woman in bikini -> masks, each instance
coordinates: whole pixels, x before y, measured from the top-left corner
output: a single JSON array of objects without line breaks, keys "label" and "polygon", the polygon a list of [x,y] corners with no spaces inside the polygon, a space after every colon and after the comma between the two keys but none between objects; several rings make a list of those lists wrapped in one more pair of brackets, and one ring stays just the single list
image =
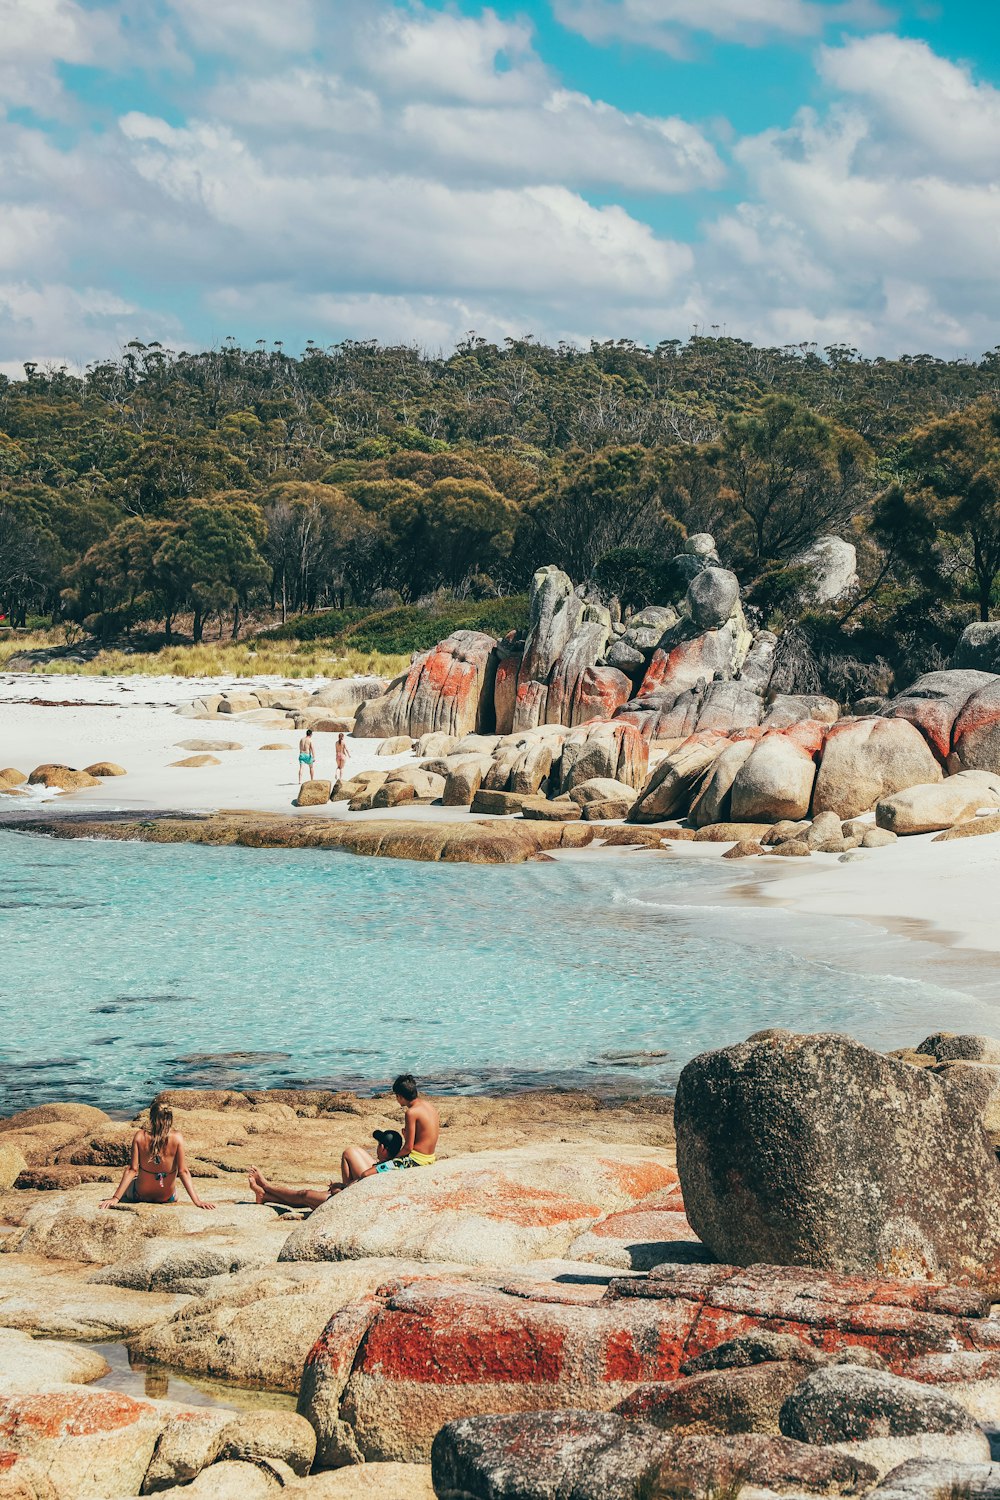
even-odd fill
[{"label": "woman in bikini", "polygon": [[104,1210],[123,1202],[176,1203],[176,1182],[178,1177],[195,1207],[207,1210],[215,1209],[215,1204],[201,1200],[185,1162],[183,1136],[173,1129],[173,1115],[169,1107],[154,1099],[149,1111],[149,1130],[140,1129],[133,1136],[130,1161],[125,1168],[114,1195],[99,1204]]},{"label": "woman in bikini", "polygon": [[312,736],[313,732],[311,728],[306,730],[299,743],[299,785],[307,776],[310,780],[314,779],[315,754]]}]

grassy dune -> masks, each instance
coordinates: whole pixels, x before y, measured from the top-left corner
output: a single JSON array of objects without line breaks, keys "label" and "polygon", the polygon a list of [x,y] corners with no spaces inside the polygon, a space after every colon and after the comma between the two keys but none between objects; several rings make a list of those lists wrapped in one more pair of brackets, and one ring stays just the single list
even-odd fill
[{"label": "grassy dune", "polygon": [[[197,645],[173,645],[150,653],[135,653],[114,649],[102,651],[88,660],[61,658],[33,663],[26,670],[45,675],[214,677],[219,676],[280,676],[292,679],[318,676],[338,678],[372,674],[393,678],[409,665],[409,654],[350,649],[335,652],[327,642],[301,642],[293,640],[248,642],[214,642]],[[63,632],[56,630],[0,638],[0,671],[10,670],[9,662],[26,653],[51,650],[65,645]]]}]

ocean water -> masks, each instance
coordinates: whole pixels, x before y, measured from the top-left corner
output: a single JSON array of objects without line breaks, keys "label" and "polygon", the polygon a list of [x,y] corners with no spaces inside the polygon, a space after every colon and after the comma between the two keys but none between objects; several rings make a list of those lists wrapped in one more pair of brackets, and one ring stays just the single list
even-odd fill
[{"label": "ocean water", "polygon": [[131,1113],[161,1087],[322,1087],[380,1090],[404,1068],[437,1089],[474,1093],[491,1087],[580,1086],[620,1093],[669,1087],[690,1056],[767,1026],[843,1030],[880,1047],[914,1044],[934,1028],[991,1030],[1000,997],[993,968],[947,950],[886,935],[867,922],[812,918],[737,897],[738,874],[719,864],[628,852],[512,867],[440,866],[312,851],[271,851],[55,840],[0,831],[0,1115],[48,1100],[72,1098]]}]

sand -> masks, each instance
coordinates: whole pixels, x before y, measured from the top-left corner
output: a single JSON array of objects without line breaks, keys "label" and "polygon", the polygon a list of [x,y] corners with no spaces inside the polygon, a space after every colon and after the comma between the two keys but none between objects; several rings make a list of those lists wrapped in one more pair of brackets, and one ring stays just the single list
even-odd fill
[{"label": "sand", "polygon": [[[13,766],[27,772],[45,760],[81,768],[99,760],[114,760],[129,774],[67,796],[33,789],[31,799],[0,797],[0,812],[31,807],[41,801],[80,811],[212,811],[224,808],[288,813],[296,793],[298,731],[269,729],[234,718],[195,720],[177,715],[176,708],[201,694],[236,687],[319,687],[323,680],[290,682],[273,677],[249,679],[109,678],[8,674],[0,676],[0,767]],[[929,835],[908,838],[887,849],[867,851],[846,864],[831,855],[813,855],[809,862],[754,858],[736,866],[740,881],[728,889],[762,902],[776,901],[808,914],[863,918],[918,938],[932,935],[956,947],[1000,952],[1000,925],[995,916],[1000,885],[1000,835],[939,844]],[[386,769],[414,760],[412,754],[380,758],[378,741],[349,739],[348,774],[374,767]],[[177,768],[171,763],[196,752],[179,747],[182,740],[239,741],[241,750],[215,752],[220,764],[197,769]],[[461,809],[426,807],[349,815],[342,803],[320,810],[328,817],[462,819]],[[335,779],[334,735],[317,734],[317,775]],[[676,843],[672,858],[720,858],[724,846]],[[261,752],[262,744],[285,745],[284,751]],[[633,849],[627,857],[653,857]],[[735,867],[727,865],[727,886]]]}]

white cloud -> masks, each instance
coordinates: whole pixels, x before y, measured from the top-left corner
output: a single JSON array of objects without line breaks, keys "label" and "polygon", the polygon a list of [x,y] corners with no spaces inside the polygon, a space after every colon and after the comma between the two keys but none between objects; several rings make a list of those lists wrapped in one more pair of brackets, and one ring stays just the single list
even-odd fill
[{"label": "white cloud", "polygon": [[706,251],[699,257],[703,304],[761,338],[778,329],[792,340],[838,338],[879,352],[920,349],[976,355],[1000,339],[1000,301],[996,280],[996,247],[1000,236],[1000,95],[922,44],[884,35],[854,40],[820,54],[822,77],[840,93],[824,116],[804,109],[789,129],[767,131],[738,143],[735,153],[747,176],[747,200],[709,227]]},{"label": "white cloud", "polygon": [[908,170],[953,172],[961,178],[995,179],[1000,161],[1000,91],[973,78],[969,69],[936,55],[926,43],[883,33],[820,52],[819,73],[832,88],[861,101],[875,128],[868,154],[874,159],[881,149],[897,171],[904,162]]},{"label": "white cloud", "polygon": [[124,47],[115,12],[86,9],[74,0],[0,0],[0,111],[25,106],[42,113],[63,112],[66,100],[58,73],[58,64],[109,64],[123,57]]},{"label": "white cloud", "polygon": [[876,25],[887,18],[876,0],[843,0],[843,4],[822,0],[552,0],[556,17],[562,24],[596,43],[619,40],[656,48],[678,56],[686,54],[690,32],[706,34],[727,41],[758,45],[773,37],[805,38],[817,35],[832,24]]},{"label": "white cloud", "polygon": [[[315,0],[246,0],[168,0],[168,8],[192,44],[199,49],[231,55],[266,69],[273,63],[274,56],[306,52],[316,39],[319,12]],[[334,13],[341,0],[331,0],[331,9]]]},{"label": "white cloud", "polygon": [[[272,38],[273,4],[166,0],[178,37],[189,27],[218,52],[211,66],[189,44],[188,73],[157,75],[164,106],[124,113],[114,126],[54,132],[0,118],[0,362],[18,366],[23,358],[87,360],[137,336],[199,342],[257,324],[271,336],[299,327],[325,339],[378,336],[445,348],[471,328],[490,336],[662,338],[685,335],[693,324],[770,342],[850,342],[877,353],[919,348],[973,354],[1000,341],[1000,300],[994,271],[1000,222],[1000,95],[965,69],[899,36],[876,35],[817,50],[817,68],[829,102],[731,146],[743,200],[709,214],[696,246],[654,228],[622,195],[654,197],[717,186],[727,168],[697,123],[624,109],[568,89],[541,56],[529,27],[485,9],[472,16],[407,0],[305,0],[289,4],[280,37]],[[26,77],[49,78],[58,92],[60,62],[98,60],[89,17],[111,26],[108,55],[123,59],[117,0],[95,7],[47,0],[48,35],[22,4],[4,0]],[[738,15],[788,26],[807,12],[795,0],[748,0]],[[680,25],[687,0],[645,1],[645,15]],[[708,0],[697,14],[719,28],[737,10]],[[191,319],[185,329],[144,304],[185,306]],[[127,57],[152,41],[141,29]]]}]

